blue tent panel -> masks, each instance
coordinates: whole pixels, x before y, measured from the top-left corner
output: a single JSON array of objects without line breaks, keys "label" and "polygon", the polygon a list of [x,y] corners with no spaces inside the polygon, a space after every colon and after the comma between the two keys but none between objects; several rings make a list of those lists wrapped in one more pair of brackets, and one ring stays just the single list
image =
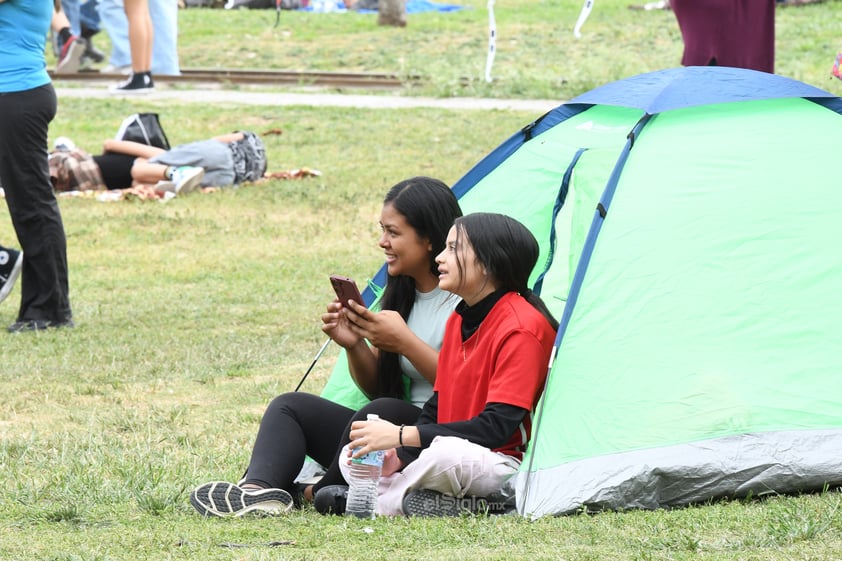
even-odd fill
[{"label": "blue tent panel", "polygon": [[804,83],[781,76],[752,70],[724,67],[709,66],[705,67],[685,67],[668,69],[644,74],[604,85],[572,99],[569,103],[602,104],[638,108],[649,114],[655,114],[669,110],[709,104],[768,99],[797,98],[833,98],[837,96]]}]

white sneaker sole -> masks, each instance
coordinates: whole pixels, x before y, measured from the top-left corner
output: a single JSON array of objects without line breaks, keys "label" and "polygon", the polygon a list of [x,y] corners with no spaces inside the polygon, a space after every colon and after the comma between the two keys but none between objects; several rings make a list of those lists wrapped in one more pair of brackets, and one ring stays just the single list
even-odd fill
[{"label": "white sneaker sole", "polygon": [[109,87],[109,93],[119,95],[144,95],[155,91],[155,87],[132,89],[121,89],[117,86]]}]

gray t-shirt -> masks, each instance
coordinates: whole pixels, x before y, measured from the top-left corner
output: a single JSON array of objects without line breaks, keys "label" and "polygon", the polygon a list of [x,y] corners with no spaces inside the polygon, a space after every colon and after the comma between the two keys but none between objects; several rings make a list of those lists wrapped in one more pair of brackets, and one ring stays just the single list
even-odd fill
[{"label": "gray t-shirt", "polygon": [[[407,322],[408,327],[422,340],[436,350],[440,350],[442,344],[446,321],[460,300],[458,296],[437,287],[428,293],[416,292],[416,299]],[[410,378],[410,401],[420,408],[432,396],[433,390],[432,386],[405,357],[400,356],[400,365],[403,373]]]},{"label": "gray t-shirt", "polygon": [[228,144],[213,139],[193,142],[176,146],[164,153],[149,159],[150,163],[158,163],[171,166],[195,166],[202,167],[205,171],[201,184],[205,187],[214,186],[226,186],[234,184],[235,177],[233,156]]}]

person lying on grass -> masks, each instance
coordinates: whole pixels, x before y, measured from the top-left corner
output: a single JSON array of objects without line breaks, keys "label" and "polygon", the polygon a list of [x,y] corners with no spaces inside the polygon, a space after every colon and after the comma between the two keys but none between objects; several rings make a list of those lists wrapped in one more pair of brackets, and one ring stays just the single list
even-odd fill
[{"label": "person lying on grass", "polygon": [[51,173],[56,191],[108,189],[126,189],[139,185],[153,185],[157,190],[185,194],[200,187],[222,187],[260,179],[268,168],[264,143],[254,132],[239,131],[232,133],[176,146],[168,150],[131,141],[108,139],[103,144],[103,153],[92,156],[71,144],[54,151],[50,155]]}]

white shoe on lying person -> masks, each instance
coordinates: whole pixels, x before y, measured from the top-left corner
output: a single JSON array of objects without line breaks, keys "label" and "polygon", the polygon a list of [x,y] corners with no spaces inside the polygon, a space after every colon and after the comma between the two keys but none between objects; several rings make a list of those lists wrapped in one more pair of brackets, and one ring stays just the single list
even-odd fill
[{"label": "white shoe on lying person", "polygon": [[205,173],[204,169],[200,167],[190,166],[181,166],[174,169],[170,180],[174,185],[174,192],[177,194],[186,194],[199,188]]}]

